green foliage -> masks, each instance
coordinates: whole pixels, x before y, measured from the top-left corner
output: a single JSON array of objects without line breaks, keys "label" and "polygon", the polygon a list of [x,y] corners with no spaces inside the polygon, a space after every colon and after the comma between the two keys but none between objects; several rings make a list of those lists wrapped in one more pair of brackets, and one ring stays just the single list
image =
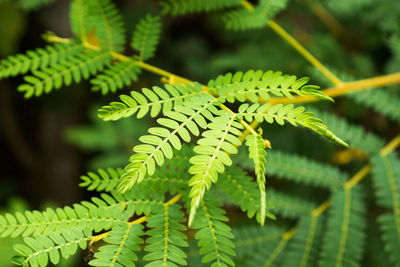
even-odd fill
[{"label": "green foliage", "polygon": [[359,126],[349,123],[346,119],[340,118],[334,115],[327,112],[322,112],[316,109],[309,108],[309,110],[316,114],[317,116],[321,118],[328,127],[330,129],[345,140],[349,142],[350,147],[354,147],[364,151],[368,153],[375,153],[383,146],[384,142],[378,137],[372,133],[367,132],[366,130]]},{"label": "green foliage", "polygon": [[146,261],[151,261],[145,266],[177,266],[174,264],[186,265],[186,255],[180,247],[187,247],[186,235],[181,232],[187,229],[181,223],[186,221],[184,213],[181,211],[179,206],[174,204],[166,206],[148,220],[147,225],[150,229],[146,233],[149,237],[146,241],[147,245],[144,251],[149,252],[142,258]]},{"label": "green foliage", "polygon": [[398,265],[399,260],[399,256],[398,252],[400,248],[399,229],[399,223],[398,214],[387,213],[380,216],[378,220],[382,234],[382,239],[385,244],[385,249],[389,254],[389,258],[391,262]]},{"label": "green foliage", "polygon": [[30,50],[23,54],[18,54],[14,56],[10,56],[7,58],[0,61],[0,78],[6,78],[11,76],[15,76],[21,74],[25,74],[29,71],[33,71],[47,68],[51,68],[72,57],[82,53],[85,50],[81,43],[77,42],[71,42],[73,43],[63,44],[63,43],[46,46],[45,48],[39,48],[34,50]]},{"label": "green foliage", "polygon": [[192,228],[197,230],[195,237],[198,241],[198,246],[200,247],[199,254],[204,255],[202,258],[202,263],[212,263],[211,266],[228,266],[226,265],[234,266],[234,261],[230,258],[235,255],[234,248],[235,246],[232,240],[234,236],[230,227],[225,223],[229,219],[224,215],[225,211],[219,207],[221,204],[215,199],[217,198],[209,196],[211,197],[200,201],[199,205],[200,207],[193,222]]},{"label": "green foliage", "polygon": [[121,118],[132,116],[133,114],[137,113],[137,118],[142,118],[150,111],[150,116],[155,117],[162,111],[163,114],[172,110],[174,106],[181,106],[185,100],[189,100],[194,96],[199,96],[202,92],[199,85],[192,86],[187,84],[184,86],[178,84],[174,86],[165,85],[165,89],[155,86],[150,90],[146,88],[142,89],[143,95],[135,91],[131,91],[131,96],[125,95],[121,95],[120,98],[123,102],[113,102],[108,106],[103,106],[99,111],[99,117],[107,121],[110,120],[117,120]]},{"label": "green foliage", "polygon": [[354,187],[347,189],[334,191],[332,198],[332,205],[329,212],[329,217],[327,221],[327,228],[323,240],[320,261],[319,259],[319,264],[323,266],[340,266],[345,264],[358,266],[362,256],[365,237],[364,231],[366,226],[365,217],[365,205],[362,193],[361,188]]},{"label": "green foliage", "polygon": [[358,103],[367,107],[372,108],[379,112],[385,116],[398,122],[400,122],[400,111],[398,107],[398,103],[400,102],[400,98],[393,94],[394,93],[389,92],[387,88],[381,88],[383,89],[365,90],[360,92],[356,92],[348,95],[351,99],[353,99]]},{"label": "green foliage", "polygon": [[109,192],[113,190],[117,185],[120,178],[124,173],[123,169],[119,168],[115,169],[111,168],[106,169],[108,170],[98,169],[96,173],[92,172],[88,172],[87,175],[81,176],[81,180],[84,180],[78,185],[82,187],[86,187],[88,191],[92,191],[92,190]]},{"label": "green foliage", "polygon": [[87,19],[89,15],[90,8],[89,4],[90,0],[73,0],[71,4],[70,16],[71,28],[73,33],[82,40],[86,40],[85,39],[91,29],[91,26]]},{"label": "green foliage", "polygon": [[229,7],[238,6],[241,4],[241,0],[183,0],[166,0],[161,2],[162,9],[164,14],[170,14],[174,16],[178,15],[182,15],[190,13],[201,12],[207,12],[222,9]]},{"label": "green foliage", "polygon": [[154,127],[149,129],[150,135],[141,136],[140,141],[145,143],[134,147],[135,154],[130,158],[130,163],[125,169],[125,173],[121,180],[119,187],[119,192],[125,192],[137,182],[141,182],[147,173],[151,175],[154,173],[156,164],[162,167],[165,158],[170,159],[173,157],[173,152],[172,147],[179,150],[182,145],[180,138],[185,142],[190,142],[191,138],[189,132],[198,137],[199,133],[198,125],[193,122],[196,121],[201,128],[206,128],[207,125],[204,117],[208,117],[210,120],[214,118],[212,114],[220,113],[213,105],[214,101],[210,101],[210,98],[205,95],[197,97],[199,98],[189,106],[179,106],[175,107],[175,111],[169,111],[164,115],[168,118],[161,118],[156,121],[163,127]]},{"label": "green foliage", "polygon": [[[299,155],[295,155],[294,153],[288,153],[273,149],[268,152],[268,165],[266,169],[266,172],[268,176],[280,179],[284,179],[295,182],[330,189],[336,189],[342,186],[343,184],[349,177],[346,173],[344,173],[337,168],[330,165],[321,163]],[[241,156],[239,163],[247,169],[252,169],[252,162],[244,160]]]},{"label": "green foliage", "polygon": [[26,11],[32,11],[50,4],[56,1],[54,0],[17,0],[17,3],[20,8]]},{"label": "green foliage", "polygon": [[90,22],[94,28],[96,37],[100,39],[100,43],[102,47],[112,51],[118,52],[122,51],[125,43],[125,30],[123,22],[122,17],[112,1],[113,0],[90,0]]},{"label": "green foliage", "polygon": [[[230,116],[230,114],[224,114],[214,118],[207,126],[208,130],[203,132],[203,138],[199,139],[196,146],[194,148],[194,152],[197,154],[189,159],[192,164],[188,172],[193,175],[189,182],[189,186],[191,186],[191,190],[190,194],[191,198],[191,209],[189,219],[189,226],[193,221],[196,210],[204,196],[206,189],[210,188],[212,183],[216,183],[218,179],[218,173],[222,173],[226,170],[224,166],[228,166],[232,165],[232,162],[228,155],[237,153],[235,146],[239,146],[241,142],[237,137],[241,135],[242,125],[234,120],[234,116]],[[265,200],[261,206],[264,210],[261,210],[261,216],[264,216]]]},{"label": "green foliage", "polygon": [[47,266],[50,262],[57,265],[60,261],[61,256],[64,258],[69,258],[70,256],[75,254],[78,248],[83,249],[87,248],[87,243],[91,238],[90,234],[87,233],[75,228],[67,229],[57,232],[52,232],[47,235],[38,235],[34,237],[25,237],[24,241],[27,245],[16,244],[14,248],[21,256],[17,256],[13,258],[13,263],[22,266],[38,266],[42,267]]},{"label": "green foliage", "polygon": [[[112,0],[72,0],[70,11],[71,29],[77,39],[60,38],[51,33],[46,35],[46,41],[59,43],[3,59],[0,63],[0,79],[23,74],[25,82],[19,88],[27,98],[48,93],[64,86],[90,79],[92,90],[103,94],[114,93],[136,82],[142,70],[148,70],[162,76],[163,87],[140,84],[149,87],[121,95],[119,102],[112,102],[98,110],[98,116],[104,121],[115,121],[135,115],[140,121],[131,118],[106,124],[96,122],[94,127],[82,128],[68,134],[69,139],[104,158],[108,165],[82,176],[80,186],[101,196],[62,208],[0,214],[0,237],[24,239],[25,244],[15,245],[17,255],[13,260],[17,265],[38,267],[59,263],[61,257],[66,258],[87,247],[94,253],[88,265],[95,266],[176,266],[194,263],[213,266],[360,266],[362,262],[366,240],[366,224],[377,216],[366,213],[365,188],[356,185],[362,178],[359,173],[349,180],[349,173],[353,173],[360,162],[341,168],[312,160],[312,137],[305,138],[296,132],[281,131],[281,125],[303,126],[341,146],[361,149],[371,157],[371,164],[364,169],[372,168],[377,204],[384,210],[378,218],[383,244],[393,264],[399,264],[400,232],[399,160],[397,155],[377,155],[384,143],[381,138],[330,113],[291,104],[280,104],[279,100],[298,103],[296,97],[306,96],[333,102],[317,85],[308,85],[309,77],[300,78],[277,71],[254,70],[229,72],[210,80],[204,85],[173,74],[144,62],[153,58],[161,36],[161,16],[148,15],[139,21],[134,31],[131,46],[137,55],[121,55],[126,45],[124,20]],[[229,29],[244,30],[272,25],[274,17],[287,6],[287,0],[259,0],[252,8],[251,2],[236,0],[161,0],[162,14],[178,15],[216,11],[215,17],[223,20]],[[205,28],[216,28],[210,44],[211,58],[219,57],[219,44],[230,40],[236,44],[225,51],[230,71],[249,67],[262,68],[256,64],[267,60],[276,69],[278,60],[285,70],[301,74],[304,68],[303,63],[293,64],[282,48],[261,58],[259,51],[241,44],[254,38],[251,33],[232,38],[220,29],[215,21],[204,21]],[[357,92],[348,96],[363,106],[373,108],[387,117],[399,122],[398,95],[394,88]],[[398,14],[381,4],[376,6],[378,15],[370,16],[371,25],[390,37],[389,48],[394,55],[388,65],[378,65],[379,69],[395,70],[398,63],[398,28],[395,24]],[[323,4],[345,16],[349,5],[360,14],[372,8],[370,0],[339,1],[330,0]],[[183,56],[183,60],[203,71],[200,79],[208,80],[216,61],[205,63]],[[300,155],[277,150],[265,151],[270,147],[267,136],[271,141],[302,149]],[[243,218],[235,206],[262,225],[230,227],[228,221],[241,225]],[[192,55],[206,54],[208,48],[194,37]],[[343,102],[335,110],[342,113],[348,108],[357,113],[360,106]],[[374,30],[367,42],[368,51],[380,34]],[[181,40],[171,33],[170,44],[180,49]],[[257,34],[257,46],[271,43],[272,38],[262,38]],[[117,168],[127,163],[128,148],[133,147],[133,153],[126,168]],[[351,159],[358,156],[353,151],[341,150]],[[256,129],[255,123],[262,123],[266,135]],[[306,41],[313,45],[312,39],[321,39],[318,32]],[[248,150],[242,155],[240,148],[244,140]],[[175,64],[184,72],[191,72],[185,65]],[[319,16],[320,9],[311,2],[314,13]],[[34,0],[31,6],[52,1]],[[352,44],[353,35],[344,35],[347,42]],[[233,56],[235,50],[253,50]],[[246,63],[241,66],[237,61],[238,57]],[[198,250],[192,248],[197,239]],[[293,26],[296,32],[304,29]],[[386,23],[381,17],[387,14]],[[229,210],[229,220],[225,209]]]},{"label": "green foliage", "polygon": [[276,190],[272,190],[270,189],[267,194],[267,196],[271,204],[272,208],[272,212],[279,214],[280,217],[291,218],[295,219],[300,217],[304,217],[304,215],[307,215],[315,208],[315,204],[311,202],[300,197],[289,195],[291,194],[281,192]]},{"label": "green foliage", "polygon": [[289,242],[285,256],[282,263],[283,266],[316,266],[318,257],[319,248],[323,234],[323,219],[319,216],[310,216],[306,215],[301,217],[293,237]]},{"label": "green foliage", "polygon": [[286,120],[294,126],[301,125],[312,130],[339,145],[346,147],[348,147],[348,145],[329,130],[328,127],[323,124],[321,119],[315,118],[313,113],[309,112],[304,112],[304,107],[300,107],[294,108],[293,104],[284,105],[282,104],[277,104],[272,106],[269,104],[260,105],[257,103],[250,106],[246,103],[240,106],[238,112],[236,116],[240,119],[244,119],[251,123],[254,120],[261,122],[265,121],[269,123],[273,123],[275,122],[283,126]]},{"label": "green foliage", "polygon": [[46,235],[52,232],[58,232],[62,230],[73,228],[78,228],[87,231],[94,230],[99,231],[104,229],[108,229],[116,223],[123,221],[130,216],[125,211],[126,205],[130,202],[129,198],[124,198],[118,197],[118,201],[123,200],[127,203],[118,203],[116,199],[106,194],[102,194],[101,198],[93,197],[91,202],[85,201],[79,204],[75,204],[71,207],[67,206],[63,208],[52,209],[50,208],[43,212],[35,211],[16,212],[15,215],[8,213],[0,217],[0,231],[1,237],[5,237],[9,236],[14,237],[21,236],[35,236],[39,234]]},{"label": "green foliage", "polygon": [[347,1],[337,0],[329,0],[324,3],[329,9],[338,14],[346,16],[350,15],[353,12],[362,12],[366,7],[371,6],[374,4],[374,0],[351,0]]},{"label": "green foliage", "polygon": [[[226,169],[225,173],[220,176],[218,180],[217,186],[223,191],[227,194],[233,203],[240,206],[242,211],[247,213],[248,217],[251,218],[256,215],[257,221],[261,222],[260,203],[259,199],[261,198],[257,183],[254,182],[252,177],[246,175],[246,174],[241,168],[232,166],[232,167]],[[265,214],[271,218],[275,218],[269,211],[271,208],[267,201]]]},{"label": "green foliage", "polygon": [[102,95],[112,92],[116,92],[118,88],[119,90],[132,84],[133,81],[137,81],[139,72],[140,74],[140,69],[134,61],[129,61],[125,62],[119,62],[112,65],[101,73],[96,76],[95,78],[90,81],[92,85],[92,91],[101,91]]},{"label": "green foliage", "polygon": [[272,19],[278,12],[286,7],[288,0],[261,0],[258,6],[251,10],[242,8],[226,12],[226,13],[222,15],[222,19],[226,25],[227,29],[236,30],[245,30],[257,28],[260,28],[268,24]]},{"label": "green foliage", "polygon": [[144,234],[143,230],[143,226],[139,224],[132,224],[124,223],[116,226],[110,231],[108,235],[104,240],[107,244],[101,247],[100,247],[99,251],[94,254],[94,259],[89,262],[89,265],[94,266],[111,266],[115,265],[120,266],[125,266],[127,267],[132,266],[132,261],[137,260],[137,256],[135,252],[136,251],[140,250],[140,244],[143,243],[143,239],[140,237]]},{"label": "green foliage", "polygon": [[284,233],[285,229],[274,225],[266,225],[262,227],[255,225],[249,225],[245,227],[239,227],[233,228],[233,233],[235,237],[235,246],[237,255],[239,259],[245,258],[248,256],[253,259],[258,253],[263,252],[268,252],[272,250],[277,244],[281,238]]},{"label": "green foliage", "polygon": [[400,159],[395,155],[391,154],[386,156],[374,155],[371,160],[373,167],[373,179],[376,189],[377,204],[390,210],[390,213],[383,214],[378,219],[382,232],[382,238],[385,242],[385,248],[389,253],[391,261],[395,264],[399,262],[398,251],[400,247],[400,196],[399,192],[400,186]]},{"label": "green foliage", "polygon": [[24,79],[26,83],[22,84],[18,87],[18,91],[24,92],[25,99],[34,96],[39,97],[44,93],[49,93],[54,89],[59,89],[64,85],[69,85],[73,82],[79,83],[84,79],[88,79],[90,76],[95,74],[103,69],[105,65],[109,64],[111,57],[108,52],[87,52],[87,53],[76,56],[60,62],[59,64],[55,65],[51,68],[45,68],[41,70],[36,70],[31,73],[35,76],[25,76]]},{"label": "green foliage", "polygon": [[[365,107],[370,108],[393,120],[400,121],[400,112],[397,106],[400,101],[400,98],[396,95],[394,90],[390,90],[391,88],[372,88],[364,90],[352,92],[345,95],[345,97],[353,100],[357,103]],[[354,81],[354,75],[346,73],[340,73],[339,71],[335,71],[342,80],[347,82]],[[333,85],[330,81],[323,77],[319,77],[321,81],[329,86]],[[395,37],[391,39],[390,43],[398,43],[397,37],[396,39]],[[397,54],[395,45],[394,48],[394,53]],[[395,62],[392,63],[395,64]]]},{"label": "green foliage", "polygon": [[147,60],[153,57],[156,49],[156,47],[159,41],[161,29],[160,17],[152,17],[151,15],[147,15],[144,19],[140,20],[136,27],[136,29],[133,35],[133,39],[131,44],[132,48],[139,52],[139,60]]},{"label": "green foliage", "polygon": [[219,101],[223,102],[227,101],[231,103],[236,99],[243,103],[246,99],[246,98],[252,102],[258,102],[262,100],[269,100],[272,94],[274,96],[284,96],[288,98],[293,98],[293,95],[308,96],[312,96],[322,100],[334,101],[329,97],[319,91],[319,87],[314,85],[306,85],[310,78],[304,77],[299,79],[294,75],[284,75],[279,71],[273,71],[250,70],[244,73],[240,71],[233,74],[231,72],[224,75],[220,75],[215,79],[210,80],[208,84],[211,93],[217,93],[219,97]]},{"label": "green foliage", "polygon": [[261,225],[264,225],[266,214],[265,215],[266,207],[266,201],[265,178],[267,159],[266,145],[264,141],[261,136],[257,136],[249,135],[246,139],[246,144],[249,149],[249,158],[253,160],[255,168],[255,172],[258,186],[260,193],[260,209]]}]

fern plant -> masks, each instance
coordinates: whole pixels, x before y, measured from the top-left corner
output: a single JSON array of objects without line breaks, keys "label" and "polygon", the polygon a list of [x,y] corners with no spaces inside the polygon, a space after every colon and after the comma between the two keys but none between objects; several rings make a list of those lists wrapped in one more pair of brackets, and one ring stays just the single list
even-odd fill
[{"label": "fern plant", "polygon": [[[103,95],[130,87],[136,88],[98,109],[98,117],[110,125],[109,121],[154,118],[154,123],[133,147],[128,165],[91,171],[82,176],[80,186],[100,195],[63,208],[0,214],[0,237],[22,237],[24,242],[13,247],[17,254],[12,260],[16,265],[42,267],[57,263],[77,253],[78,249],[91,251],[93,255],[87,263],[91,266],[177,266],[188,265],[193,257],[206,266],[357,266],[361,264],[366,242],[367,215],[366,186],[358,184],[372,170],[377,205],[386,211],[377,218],[386,250],[392,263],[399,266],[400,234],[400,197],[397,190],[400,185],[399,158],[394,151],[400,143],[398,136],[387,144],[379,137],[330,113],[322,112],[317,108],[298,104],[316,101],[332,103],[334,97],[352,92],[354,98],[397,120],[396,108],[374,104],[383,99],[390,99],[387,92],[375,95],[354,91],[400,83],[400,73],[346,83],[329,70],[273,20],[274,16],[289,5],[287,0],[261,0],[255,6],[246,1],[172,0],[160,1],[160,15],[147,14],[137,23],[128,43],[123,17],[112,0],[72,0],[70,11],[70,22],[74,37],[64,38],[48,32],[44,38],[50,45],[3,59],[0,63],[0,79],[23,74],[24,82],[17,89],[27,98],[38,97],[74,83],[89,79],[92,91],[100,91]],[[204,84],[179,76],[148,63],[156,54],[156,50],[167,15],[177,16],[210,12],[223,22],[228,30],[247,30],[269,26],[304,56],[335,88],[320,90],[319,86],[308,84],[310,78],[286,74],[280,71],[251,69],[217,75]],[[353,176],[337,167],[303,156],[277,150],[260,124],[273,126],[283,133],[286,126],[307,128],[313,132],[312,142],[325,144],[317,135],[329,140],[353,158],[356,150],[372,160]],[[237,207],[260,224],[237,227],[229,224],[232,209],[228,206]],[[134,84],[143,70],[160,75],[164,84],[144,87]],[[135,53],[124,54],[128,44]],[[323,198],[314,197],[316,192],[323,192]],[[136,128],[132,121],[128,127]]]}]

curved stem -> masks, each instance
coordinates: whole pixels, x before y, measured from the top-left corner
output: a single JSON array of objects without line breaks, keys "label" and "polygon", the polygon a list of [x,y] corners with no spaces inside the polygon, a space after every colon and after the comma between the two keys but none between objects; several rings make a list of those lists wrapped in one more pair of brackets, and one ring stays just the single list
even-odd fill
[{"label": "curved stem", "polygon": [[[400,72],[392,74],[379,76],[371,78],[364,79],[351,82],[346,82],[334,87],[322,90],[325,94],[333,98],[349,93],[363,90],[372,89],[370,88],[385,86],[400,83]],[[282,103],[282,104],[297,103],[305,103],[319,101],[318,99],[312,97],[306,96],[298,96],[291,99],[289,98],[281,98],[283,97],[272,98],[266,102],[273,104]]]},{"label": "curved stem", "polygon": [[[275,22],[271,20],[267,25],[288,43],[313,65],[327,78],[335,85],[339,85],[343,82],[325,67],[322,63],[309,52],[294,38],[279,25]],[[251,11],[255,9],[252,4],[245,0],[241,3],[244,8]]]},{"label": "curved stem", "polygon": [[275,22],[274,21],[270,21],[268,25],[274,31],[286,41],[314,66],[327,78],[335,85],[339,85],[343,82],[331,72],[317,59],[309,52],[294,38]]},{"label": "curved stem", "polygon": [[[105,232],[105,233],[97,235],[92,236],[91,239],[89,246],[90,246],[94,243],[100,241],[109,236],[109,232]],[[178,194],[171,199],[163,204],[164,207],[167,206],[174,204],[180,200],[182,196],[181,194]],[[131,222],[129,222],[127,223],[131,225],[134,224],[140,224],[146,221],[149,217],[150,216],[143,216]]]}]

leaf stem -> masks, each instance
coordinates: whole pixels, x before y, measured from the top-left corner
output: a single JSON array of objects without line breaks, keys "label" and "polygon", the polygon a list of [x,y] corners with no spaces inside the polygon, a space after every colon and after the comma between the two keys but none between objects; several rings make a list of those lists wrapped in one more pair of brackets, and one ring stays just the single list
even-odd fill
[{"label": "leaf stem", "polygon": [[[364,79],[359,80],[351,82],[344,82],[337,86],[323,90],[321,91],[332,98],[339,96],[349,93],[364,90],[370,89],[376,87],[385,86],[400,83],[400,72],[391,74],[385,75]],[[318,99],[312,97],[306,96],[297,96],[291,99],[279,97],[271,98],[267,103],[275,104],[280,103],[284,104],[295,103],[304,103],[318,101]]]},{"label": "leaf stem", "polygon": [[[288,43],[313,65],[327,78],[335,85],[339,85],[343,82],[330,71],[316,58],[307,50],[294,38],[287,32],[278,24],[274,21],[271,20],[267,25]],[[242,6],[248,10],[252,11],[255,8],[247,1],[242,1]]]},{"label": "leaf stem", "polygon": [[[372,168],[371,164],[367,164],[360,170],[350,179],[343,185],[344,190],[349,190],[360,182],[364,178],[365,178]],[[398,135],[388,143],[380,150],[379,154],[383,157],[387,155],[397,149],[400,145],[400,135]],[[328,209],[332,202],[330,198],[328,200],[319,205],[318,207],[311,211],[311,217],[318,217]],[[282,239],[286,235],[292,235],[296,229],[295,227],[284,233]]]},{"label": "leaf stem", "polygon": [[313,65],[327,78],[335,85],[339,85],[343,82],[330,71],[316,58],[302,46],[299,42],[283,29],[280,25],[273,21],[270,21],[268,25],[268,26],[280,36],[295,49],[305,58]]},{"label": "leaf stem", "polygon": [[[107,237],[109,236],[109,231],[98,235],[96,235],[92,236],[91,239],[89,246],[91,246],[95,243],[102,240]],[[164,203],[163,204],[164,207],[174,204],[180,200],[182,196],[181,194],[178,194],[168,201]],[[128,222],[129,225],[136,224],[140,224],[146,221],[149,217],[150,216],[143,216],[131,222]]]}]

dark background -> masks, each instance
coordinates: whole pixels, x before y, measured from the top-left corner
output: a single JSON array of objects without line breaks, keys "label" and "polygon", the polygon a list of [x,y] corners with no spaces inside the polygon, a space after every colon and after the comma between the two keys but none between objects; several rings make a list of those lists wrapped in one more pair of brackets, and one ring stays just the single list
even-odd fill
[{"label": "dark background", "polygon": [[[68,205],[89,197],[78,185],[80,175],[100,167],[123,167],[127,161],[132,147],[138,138],[153,121],[124,120],[120,122],[102,122],[96,118],[96,111],[99,107],[117,99],[117,95],[142,88],[161,84],[158,76],[143,71],[138,82],[116,94],[104,96],[91,92],[88,82],[62,88],[42,97],[26,100],[16,89],[23,80],[21,76],[0,81],[0,206],[7,210],[42,209],[44,205],[59,206]],[[278,70],[299,76],[312,76],[312,84],[318,84],[325,88],[324,79],[298,54],[283,40],[268,28],[239,33],[225,30],[221,22],[213,15],[197,14],[178,18],[164,17],[162,35],[156,57],[150,63],[182,76],[204,83],[224,72],[251,69]],[[355,78],[371,77],[381,73],[389,73],[400,69],[400,53],[399,44],[392,46],[391,41],[398,27],[381,25],[383,19],[391,15],[367,5],[359,7],[358,12],[349,13],[347,9],[330,4],[335,1],[327,1],[326,9],[337,17],[343,31],[338,33],[333,32],[318,18],[319,14],[313,8],[313,1],[292,1],[287,9],[278,16],[281,25],[291,33],[317,57],[334,71]],[[38,10],[25,12],[13,1],[0,1],[0,58],[11,55],[47,45],[40,36],[49,30],[62,37],[72,37],[69,24],[69,0],[59,0]],[[268,127],[265,131],[275,148],[304,155],[326,162],[333,162],[337,148],[302,129]],[[338,98],[336,104],[317,104],[317,106],[341,115],[388,140],[400,130],[397,125],[373,110],[364,108],[346,98]],[[127,28],[128,44],[136,22],[148,12],[156,15],[160,11],[156,1],[122,1],[115,1],[123,14]],[[8,251],[11,243],[0,243],[0,251]],[[352,169],[362,164],[361,160],[346,168]],[[389,89],[399,96],[398,85]],[[0,266],[9,266],[2,262],[3,258],[0,253]],[[316,143],[319,150],[309,148]],[[127,46],[127,54],[132,54],[132,50]]]}]

